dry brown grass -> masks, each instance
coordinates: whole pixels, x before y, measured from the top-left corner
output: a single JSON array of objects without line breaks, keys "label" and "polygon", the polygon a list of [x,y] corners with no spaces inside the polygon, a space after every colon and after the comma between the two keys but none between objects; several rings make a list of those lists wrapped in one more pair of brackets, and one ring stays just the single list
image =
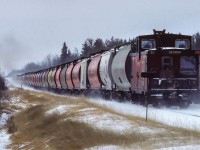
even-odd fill
[{"label": "dry brown grass", "polygon": [[[59,115],[55,113],[51,115],[45,115],[45,109],[44,105],[37,105],[26,110],[20,113],[15,117],[14,122],[17,127],[17,131],[12,138],[13,144],[10,145],[11,148],[16,147],[16,145],[20,145],[24,143],[31,143],[25,147],[30,148],[34,145],[34,149],[37,149],[47,145],[53,149],[75,149],[73,150],[87,148],[98,145],[110,144],[119,145],[126,145],[146,139],[144,135],[133,134],[127,135],[115,133],[97,129],[86,123],[85,123],[68,119],[77,115],[73,113],[66,115]],[[42,148],[45,149],[45,147]]]},{"label": "dry brown grass", "polygon": [[[199,144],[200,135],[198,132],[175,128],[171,127],[151,121],[145,122],[145,120],[140,118],[127,115],[123,115],[119,113],[98,105],[96,104],[90,103],[81,98],[79,99],[74,99],[67,97],[46,93],[42,93],[35,91],[31,91],[18,89],[14,91],[13,90],[11,95],[15,96],[17,95],[28,103],[35,104],[37,105],[31,105],[26,109],[18,113],[14,118],[14,123],[18,131],[11,136],[12,142],[9,146],[9,148],[16,149],[21,145],[25,145],[21,149],[36,149],[34,150],[42,149],[55,150],[59,149],[70,150],[75,150],[87,148],[100,145],[118,145],[123,147],[127,147],[131,149],[152,149],[171,146],[175,146],[187,144]],[[119,133],[101,129],[98,129],[93,126],[93,124],[81,122],[75,119],[85,114],[77,111],[84,108],[97,108],[94,110],[88,113],[96,115],[100,114],[107,113],[122,117],[127,120],[133,123],[137,127],[146,127],[151,129],[160,130],[164,130],[164,132],[160,132],[153,134],[146,134],[135,132],[130,132],[129,134]],[[69,107],[67,113],[61,114],[55,113],[50,115],[46,115],[45,112],[57,106],[62,104],[67,105],[73,105],[73,107]]]},{"label": "dry brown grass", "polygon": [[[101,110],[105,112],[110,112],[108,113],[114,114],[118,116],[121,116],[127,119],[128,120],[133,121],[139,126],[144,126],[144,125],[149,128],[155,128],[158,130],[162,130],[162,129],[166,130],[166,132],[156,133],[155,134],[150,136],[149,138],[150,139],[145,142],[143,142],[143,146],[149,149],[149,147],[157,147],[157,144],[159,149],[159,145],[162,147],[170,145],[167,143],[169,142],[171,146],[174,143],[175,147],[176,145],[193,144],[200,144],[200,132],[183,128],[179,128],[170,126],[160,123],[150,120],[149,119],[147,123],[146,120],[147,119],[137,117],[130,115],[125,115],[115,111],[106,107],[104,107],[95,103],[89,102],[91,101],[86,101],[87,104],[93,107]],[[159,141],[161,143],[159,144],[157,142]],[[173,141],[175,142],[171,142],[172,141]]]}]

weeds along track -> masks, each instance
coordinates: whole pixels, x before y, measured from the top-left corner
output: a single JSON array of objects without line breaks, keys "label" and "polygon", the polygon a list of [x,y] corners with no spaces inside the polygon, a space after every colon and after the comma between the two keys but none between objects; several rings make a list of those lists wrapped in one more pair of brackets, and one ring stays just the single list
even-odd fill
[{"label": "weeds along track", "polygon": [[172,147],[199,144],[200,136],[198,132],[168,126],[153,121],[145,122],[145,119],[131,115],[122,114],[97,103],[92,103],[89,99],[89,101],[84,98],[77,98],[54,94],[46,92],[42,92],[19,89],[10,91],[10,96],[17,97],[26,104],[26,107],[22,107],[20,111],[15,114],[13,121],[16,127],[16,130],[11,137],[12,142],[9,146],[9,148],[14,149],[21,147],[23,149],[46,149],[50,150],[63,149],[88,149],[96,147],[97,149],[103,146],[113,146],[117,149],[154,149],[166,147]]}]

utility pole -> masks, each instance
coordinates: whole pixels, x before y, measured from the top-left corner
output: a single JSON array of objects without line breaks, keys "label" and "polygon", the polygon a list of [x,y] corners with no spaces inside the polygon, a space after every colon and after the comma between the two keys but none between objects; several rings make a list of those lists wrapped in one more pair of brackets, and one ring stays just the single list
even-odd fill
[{"label": "utility pole", "polygon": [[[148,119],[148,95],[145,95],[145,99],[146,111],[146,123]],[[147,94],[148,94],[148,93],[147,92]]]},{"label": "utility pole", "polygon": [[146,123],[148,120],[148,103],[149,93],[150,87],[149,82],[150,84],[150,78],[151,78],[153,74],[146,72],[142,72],[141,74],[141,78],[142,77],[147,79],[147,92],[144,94],[145,98],[146,112]]}]

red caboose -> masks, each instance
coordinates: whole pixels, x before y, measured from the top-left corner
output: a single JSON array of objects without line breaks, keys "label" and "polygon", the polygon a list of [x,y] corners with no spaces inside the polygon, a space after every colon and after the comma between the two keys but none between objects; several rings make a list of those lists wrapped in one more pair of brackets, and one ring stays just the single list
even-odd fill
[{"label": "red caboose", "polygon": [[135,47],[130,55],[131,57],[132,68],[131,73],[131,88],[134,98],[141,95],[148,97],[148,102],[156,106],[162,105],[163,103],[173,105],[177,105],[183,107],[187,107],[191,103],[191,99],[198,95],[199,91],[199,56],[197,51],[191,50],[191,36],[182,35],[178,34],[166,34],[165,31],[154,31],[154,35],[150,35],[138,36]]}]

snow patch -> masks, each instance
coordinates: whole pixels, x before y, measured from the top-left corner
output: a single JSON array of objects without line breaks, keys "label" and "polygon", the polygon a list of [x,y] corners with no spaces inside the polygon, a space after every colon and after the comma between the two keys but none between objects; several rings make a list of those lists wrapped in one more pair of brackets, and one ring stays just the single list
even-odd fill
[{"label": "snow patch", "polygon": [[131,124],[127,121],[125,120],[121,117],[109,114],[110,113],[98,114],[97,114],[89,112],[82,112],[82,115],[79,117],[78,118],[79,121],[91,124],[91,125],[96,127],[100,129],[104,129],[119,132],[128,132],[128,131],[130,128]]},{"label": "snow patch", "polygon": [[11,115],[6,113],[2,113],[0,117],[0,128],[1,128],[5,125],[7,121],[10,117]]},{"label": "snow patch", "polygon": [[82,112],[90,111],[97,110],[96,108],[95,108],[84,108],[77,111]]},{"label": "snow patch", "polygon": [[15,104],[17,106],[22,108],[26,108],[27,105],[22,101],[21,101],[19,97],[13,97],[11,98],[9,103],[11,104]]},{"label": "snow patch", "polygon": [[5,150],[6,148],[6,144],[7,146],[10,142],[9,137],[10,137],[10,133],[9,135],[6,130],[2,129],[4,125],[5,125],[7,121],[10,117],[11,115],[6,113],[2,113],[0,117],[0,130],[1,128],[0,133],[0,148],[1,150]]},{"label": "snow patch", "polygon": [[188,145],[186,146],[172,147],[166,148],[162,148],[158,150],[199,150],[200,149],[200,145]]},{"label": "snow patch", "polygon": [[54,113],[65,114],[63,113],[67,112],[67,106],[65,105],[60,105],[46,112],[46,115],[52,115]]},{"label": "snow patch", "polygon": [[10,134],[8,134],[6,130],[1,130],[0,133],[0,149],[3,150],[7,149],[6,146],[7,145],[10,143],[9,136],[10,138]]},{"label": "snow patch", "polygon": [[[183,128],[187,129],[200,131],[200,127],[199,129],[200,123],[200,117],[195,116],[191,116],[191,111],[196,114],[200,114],[200,105],[194,105],[194,104],[188,109],[190,110],[185,109],[183,110],[163,108],[165,109],[157,109],[151,106],[149,106],[148,111],[148,119],[168,125],[176,127]],[[139,105],[133,104],[129,102],[124,103],[120,103],[115,101],[108,101],[101,99],[89,99],[90,102],[98,104],[106,108],[108,108],[116,112],[119,112],[125,115],[129,115],[138,117],[142,118],[146,118],[146,107]],[[192,111],[194,106],[195,110],[196,111]],[[189,112],[189,116],[188,114]]]},{"label": "snow patch", "polygon": [[[98,114],[93,113],[89,112],[82,112],[82,114],[79,118],[78,116],[79,121],[83,122],[88,123],[97,128],[114,132],[118,133],[127,134],[134,132],[138,133],[149,134],[153,134],[162,132],[166,132],[163,130],[157,130],[146,127],[142,127],[136,122],[127,120],[127,119],[121,116],[116,115],[108,113]],[[92,110],[96,110],[94,109],[90,109],[90,111]]]},{"label": "snow patch", "polygon": [[121,149],[126,150],[124,148],[114,145],[103,145],[101,146],[97,146],[86,149],[84,150],[123,150]]}]

